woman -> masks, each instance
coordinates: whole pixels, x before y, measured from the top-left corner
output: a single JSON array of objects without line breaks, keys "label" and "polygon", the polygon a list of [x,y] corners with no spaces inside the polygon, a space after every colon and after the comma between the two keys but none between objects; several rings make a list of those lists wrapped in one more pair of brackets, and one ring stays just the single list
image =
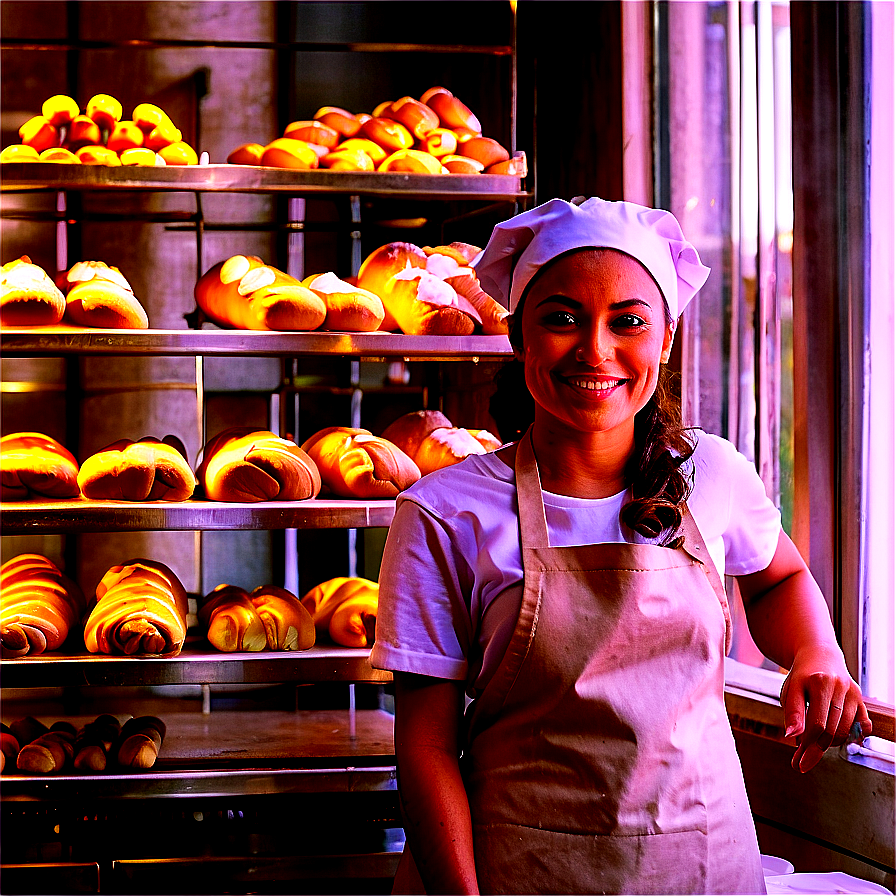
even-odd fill
[{"label": "woman", "polygon": [[677,430],[659,386],[680,313],[710,274],[670,213],[596,198],[578,203],[553,200],[498,226],[475,266],[483,287],[512,310],[511,341],[534,404],[534,421],[519,441],[426,477],[400,497],[383,558],[377,638],[370,662],[395,673],[396,749],[408,842],[428,893],[764,893],[757,842],[723,699],[723,659],[731,637],[722,573],[737,575],[754,639],[766,655],[790,671],[782,693],[787,735],[800,736],[793,767],[807,772],[829,745],[844,743],[854,718],[870,733],[867,713],[836,642],[824,601],[750,463],[721,438]]}]

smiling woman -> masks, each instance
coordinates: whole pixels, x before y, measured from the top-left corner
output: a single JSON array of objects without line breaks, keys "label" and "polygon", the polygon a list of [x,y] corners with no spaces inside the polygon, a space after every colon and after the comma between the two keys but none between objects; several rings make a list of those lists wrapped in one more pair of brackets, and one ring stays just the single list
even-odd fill
[{"label": "smiling woman", "polygon": [[383,556],[377,636],[370,663],[395,672],[395,743],[408,844],[423,878],[407,892],[653,892],[764,893],[757,840],[723,698],[724,660],[732,632],[722,575],[737,575],[757,644],[791,673],[783,691],[787,732],[799,738],[793,768],[807,772],[831,744],[843,744],[853,720],[870,733],[867,713],[837,645],[822,596],[786,534],[753,466],[723,438],[679,430],[658,386],[679,315],[710,274],[670,213],[627,202],[553,200],[498,226],[475,267],[483,287],[512,310],[511,340],[534,414],[518,441],[424,477],[399,496]]}]

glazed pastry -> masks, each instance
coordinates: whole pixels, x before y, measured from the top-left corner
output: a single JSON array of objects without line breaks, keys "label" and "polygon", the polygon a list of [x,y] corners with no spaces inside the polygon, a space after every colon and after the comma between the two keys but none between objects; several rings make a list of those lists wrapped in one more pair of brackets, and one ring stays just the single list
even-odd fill
[{"label": "glazed pastry", "polygon": [[136,298],[130,285],[117,268],[98,261],[83,261],[77,263],[58,279],[59,284],[66,293],[66,306],[65,317],[67,321],[79,326],[115,329],[148,329],[148,320],[145,310]]},{"label": "glazed pastry", "polygon": [[53,281],[41,267],[32,263],[27,255],[3,265],[0,271],[0,323],[4,326],[49,326],[57,324],[62,320],[66,305],[65,297]]},{"label": "glazed pastry", "polygon": [[10,658],[38,654],[59,649],[72,631],[79,628],[87,609],[87,601],[81,588],[46,557],[38,554],[21,554],[10,559],[0,567],[0,643],[3,658]]},{"label": "glazed pastry", "polygon": [[324,329],[331,330],[357,332],[367,332],[379,329],[385,316],[385,311],[382,300],[374,293],[343,281],[331,272],[323,274],[310,276],[303,281],[303,285],[315,292],[325,302],[327,315],[324,324]]},{"label": "glazed pastry", "polygon": [[60,499],[77,497],[80,493],[77,479],[79,470],[78,464],[73,455],[56,440],[43,434],[34,432],[22,432],[0,437],[0,498],[4,501],[14,501],[45,498]]},{"label": "glazed pastry", "polygon": [[185,458],[182,444],[175,437],[167,436],[162,441],[146,436],[138,441],[120,439],[84,460],[78,475],[78,482],[84,497],[97,500],[162,501],[180,502],[190,499],[198,482]]},{"label": "glazed pastry", "polygon": [[198,611],[198,618],[201,626],[205,629],[208,641],[217,649],[223,652],[257,652],[265,649],[267,642],[265,626],[247,592],[236,586],[221,584],[202,599]]},{"label": "glazed pastry", "polygon": [[302,603],[309,611],[319,636],[325,636],[344,646],[361,647],[372,645],[377,608],[379,587],[377,583],[361,577],[336,577],[320,584],[308,591],[302,598]]},{"label": "glazed pastry", "polygon": [[193,292],[200,309],[215,323],[223,327],[258,330],[315,330],[324,323],[327,313],[326,304],[322,298],[289,275],[265,263],[256,256],[237,255],[215,265],[200,278]]},{"label": "glazed pastry", "polygon": [[291,441],[277,437],[272,432],[244,427],[237,427],[226,430],[209,440],[203,450],[203,459],[197,471],[197,476],[209,500],[254,502],[270,500],[295,501],[316,497],[321,488],[321,477],[314,462],[304,450]]},{"label": "glazed pastry", "polygon": [[264,626],[268,648],[272,650],[306,650],[314,646],[316,633],[314,624],[309,612],[295,595],[285,589],[272,585],[255,587],[249,597]]},{"label": "glazed pastry", "polygon": [[188,604],[186,592],[174,572],[162,562],[136,559],[107,571],[96,588],[97,602],[86,620],[84,632],[85,645],[89,652],[113,655],[146,655],[175,656],[180,653],[186,636]]},{"label": "glazed pastry", "polygon": [[318,467],[323,487],[336,496],[361,499],[392,498],[419,479],[420,472],[416,465],[406,454],[391,443],[364,430],[345,427],[329,427],[320,431],[306,441],[302,447]]}]

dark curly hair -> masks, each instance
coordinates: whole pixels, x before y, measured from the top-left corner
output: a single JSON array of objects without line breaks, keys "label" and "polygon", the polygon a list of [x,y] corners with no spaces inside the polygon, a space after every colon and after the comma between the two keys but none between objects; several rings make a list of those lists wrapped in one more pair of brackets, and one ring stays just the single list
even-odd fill
[{"label": "dark curly hair", "polygon": [[[671,395],[670,383],[672,376],[666,367],[661,367],[656,390],[644,408],[636,414],[634,427],[635,449],[625,468],[625,478],[633,497],[621,510],[621,521],[630,529],[665,546],[678,547],[682,540],[677,534],[682,518],[682,506],[691,492],[692,482],[683,467],[696,448],[688,433],[680,424],[679,406]],[[499,369],[494,378],[496,389],[490,400],[489,411],[496,424],[500,438],[505,442],[519,441],[534,419],[535,403],[525,383],[523,362],[514,357]],[[510,319],[510,343],[517,349],[522,349],[520,304]]]}]

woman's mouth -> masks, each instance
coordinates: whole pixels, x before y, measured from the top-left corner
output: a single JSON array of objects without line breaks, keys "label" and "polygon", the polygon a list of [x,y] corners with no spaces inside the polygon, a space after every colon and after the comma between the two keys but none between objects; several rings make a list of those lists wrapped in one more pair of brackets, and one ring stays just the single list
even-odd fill
[{"label": "woman's mouth", "polygon": [[584,390],[597,396],[608,393],[627,382],[625,378],[599,378],[587,376],[570,376],[564,378],[566,383],[575,388]]}]

